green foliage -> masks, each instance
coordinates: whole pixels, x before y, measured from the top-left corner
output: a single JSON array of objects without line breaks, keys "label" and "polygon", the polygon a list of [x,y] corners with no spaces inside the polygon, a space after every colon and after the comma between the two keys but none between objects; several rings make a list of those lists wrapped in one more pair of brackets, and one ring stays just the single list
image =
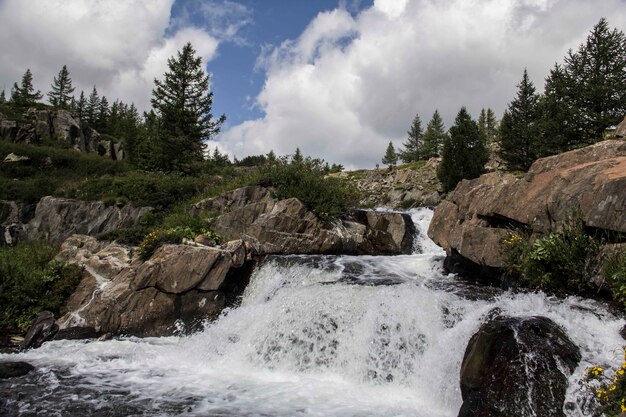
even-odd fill
[{"label": "green foliage", "polygon": [[485,144],[485,137],[480,132],[476,123],[471,118],[465,107],[462,107],[455,119],[455,123],[450,129],[450,134],[444,141],[442,156],[442,161],[437,170],[437,176],[441,182],[446,193],[451,190],[463,179],[470,179],[478,177],[484,170],[484,166],[488,159],[488,153]]},{"label": "green foliage", "polygon": [[23,332],[27,329],[35,315],[42,310],[50,310],[59,318],[66,299],[74,290],[80,281],[81,271],[79,267],[52,260],[58,249],[41,242],[18,243],[15,247],[0,247],[0,332],[19,331]]},{"label": "green foliage", "polygon": [[604,277],[609,284],[612,294],[614,300],[620,302],[626,310],[626,252],[617,250],[608,255],[604,263],[602,272]]},{"label": "green foliage", "polygon": [[22,78],[21,84],[19,87],[16,81],[12,89],[11,102],[13,106],[24,108],[34,104],[43,97],[40,91],[35,91],[33,85],[33,77],[30,69],[27,69]]},{"label": "green foliage", "polygon": [[72,85],[72,81],[69,75],[69,72],[66,65],[64,64],[57,77],[53,77],[53,83],[51,87],[51,91],[47,93],[51,105],[57,108],[66,109],[69,107],[72,97],[71,95],[75,89]]},{"label": "green foliage", "polygon": [[609,375],[609,372],[600,366],[595,366],[587,369],[585,380],[587,388],[592,392],[594,399],[589,403],[594,412],[593,415],[600,415],[608,417],[621,417],[626,410],[626,348],[624,354],[620,368],[613,372],[613,375]]},{"label": "green foliage", "polygon": [[201,234],[215,240],[218,244],[223,242],[223,239],[215,232],[206,228],[196,228],[189,226],[183,226],[179,225],[171,228],[159,228],[145,235],[142,241],[139,245],[139,256],[144,261],[150,258],[157,248],[163,244],[168,243],[174,244],[181,243],[185,239],[193,240],[197,236]]},{"label": "green foliage", "polygon": [[388,165],[389,165],[390,168],[397,163],[398,160],[398,156],[393,145],[391,141],[390,141],[387,148],[384,156],[382,159],[382,163]]},{"label": "green foliage", "polygon": [[535,93],[535,88],[525,68],[518,90],[516,98],[511,102],[503,116],[499,134],[500,138],[500,155],[507,163],[509,169],[527,171],[537,158],[541,146],[540,123],[541,116],[539,104],[539,95]]},{"label": "green foliage", "polygon": [[259,185],[275,188],[275,198],[283,199],[295,197],[302,201],[306,206],[322,219],[327,219],[342,214],[358,200],[358,193],[350,182],[339,178],[325,176],[322,161],[307,159],[300,163],[291,164],[279,163],[262,168],[259,177],[253,182]]},{"label": "green foliage", "polygon": [[[417,113],[408,132],[408,137],[407,141],[403,143],[404,149],[398,152],[398,157],[405,163],[413,162],[422,159],[423,133],[421,125],[421,119]],[[390,163],[382,161],[385,165]],[[393,163],[389,165],[396,164]],[[387,152],[389,152],[388,148]],[[387,157],[386,153],[385,157]]]},{"label": "green foliage", "polygon": [[479,131],[485,136],[487,144],[493,143],[496,139],[497,135],[497,122],[494,111],[490,108],[486,109],[482,108],[478,121]]},{"label": "green foliage", "polygon": [[582,218],[579,213],[575,213],[564,219],[562,231],[551,233],[531,243],[527,233],[513,232],[508,238],[503,241],[505,253],[507,257],[507,269],[511,272],[518,273],[524,276],[534,287],[558,293],[583,293],[589,290],[589,277],[595,272],[599,259],[600,243],[585,232]]},{"label": "green foliage", "polygon": [[443,122],[437,110],[434,113],[428,124],[423,136],[422,158],[427,159],[434,157],[438,157],[441,154],[444,142],[447,136]]}]

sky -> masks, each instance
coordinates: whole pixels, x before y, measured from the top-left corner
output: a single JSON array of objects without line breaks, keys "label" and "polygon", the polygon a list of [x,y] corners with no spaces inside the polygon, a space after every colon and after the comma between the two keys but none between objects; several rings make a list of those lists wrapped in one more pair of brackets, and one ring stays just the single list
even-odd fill
[{"label": "sky", "polygon": [[540,92],[551,66],[562,61],[569,48],[576,50],[602,16],[608,19],[610,27],[626,30],[626,0],[153,0],[0,0],[0,87],[9,95],[11,87],[29,67],[33,73],[35,87],[45,93],[63,65],[67,65],[77,93],[91,91],[94,85],[111,102],[117,98],[148,111],[155,78],[162,78],[167,68],[167,60],[190,41],[210,73],[214,97],[213,114],[228,116],[222,131],[210,144],[238,158],[265,153],[292,154],[298,147],[305,154],[350,168],[372,168],[382,157],[389,141],[401,148],[415,114],[419,114],[424,127],[437,108],[448,128],[463,105],[477,118],[481,108],[491,107],[499,118],[513,98],[525,67]]}]

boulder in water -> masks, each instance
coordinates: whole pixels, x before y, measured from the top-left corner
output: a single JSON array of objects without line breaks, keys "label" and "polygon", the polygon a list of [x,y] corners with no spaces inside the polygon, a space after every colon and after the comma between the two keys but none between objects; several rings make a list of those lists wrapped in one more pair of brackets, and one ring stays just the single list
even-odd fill
[{"label": "boulder in water", "polygon": [[529,415],[559,417],[563,416],[563,406],[569,377],[562,372],[573,372],[581,358],[579,349],[556,323],[545,317],[506,317],[500,316],[484,324],[470,340],[465,352],[461,369],[461,390],[463,401],[458,417],[504,417]]},{"label": "boulder in water", "polygon": [[41,311],[33,321],[21,345],[21,349],[38,348],[45,342],[52,339],[59,330],[59,326],[55,323],[54,314],[49,311]]},{"label": "boulder in water", "polygon": [[0,362],[0,379],[3,379],[19,377],[25,375],[35,369],[30,363],[20,361],[14,362],[8,361],[6,362]]},{"label": "boulder in water", "polygon": [[75,326],[61,329],[57,332],[53,339],[54,340],[71,340],[94,339],[100,337],[100,333],[97,332],[93,327],[87,326]]}]

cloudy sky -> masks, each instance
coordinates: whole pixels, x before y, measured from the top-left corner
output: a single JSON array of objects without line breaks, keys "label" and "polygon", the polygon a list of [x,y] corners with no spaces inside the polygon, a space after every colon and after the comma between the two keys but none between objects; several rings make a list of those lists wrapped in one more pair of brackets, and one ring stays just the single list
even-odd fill
[{"label": "cloudy sky", "polygon": [[389,140],[400,146],[416,113],[426,123],[437,108],[449,126],[462,104],[476,117],[482,107],[492,107],[499,116],[513,96],[525,67],[540,91],[550,67],[561,60],[569,48],[577,48],[600,17],[606,17],[613,28],[626,29],[626,0],[239,0],[0,0],[0,88],[9,93],[14,81],[19,81],[26,68],[32,69],[36,87],[47,93],[53,77],[65,63],[78,90],[90,91],[94,84],[111,102],[116,98],[135,103],[142,110],[148,109],[154,77],[161,77],[167,68],[166,60],[190,40],[203,59],[212,77],[215,115],[225,113],[229,120],[216,141],[222,149],[237,157],[274,151],[286,155],[299,147],[304,153],[351,167],[370,167],[379,162]]}]

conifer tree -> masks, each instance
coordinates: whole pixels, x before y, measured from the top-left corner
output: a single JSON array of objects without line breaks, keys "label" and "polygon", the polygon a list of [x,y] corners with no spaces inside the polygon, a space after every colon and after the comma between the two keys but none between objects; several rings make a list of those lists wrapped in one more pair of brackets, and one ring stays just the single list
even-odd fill
[{"label": "conifer tree", "polygon": [[0,94],[0,104],[4,104],[6,103],[6,99],[5,90],[1,90],[3,91]]},{"label": "conifer tree", "polygon": [[58,108],[65,109],[69,107],[74,89],[72,86],[72,81],[69,75],[69,72],[66,65],[64,64],[57,77],[53,78],[52,90],[47,93],[51,105]]},{"label": "conifer tree", "polygon": [[428,159],[434,157],[440,156],[444,141],[447,136],[443,122],[438,110],[436,109],[423,135],[423,141],[422,154],[423,158]]},{"label": "conifer tree", "polygon": [[43,97],[39,90],[35,91],[33,85],[33,77],[29,68],[22,77],[21,86],[16,83],[15,82],[12,90],[11,103],[16,106],[21,107],[26,107],[34,104]]},{"label": "conifer tree", "polygon": [[298,147],[293,155],[291,159],[291,163],[295,165],[302,165],[304,161],[304,158],[299,147]]},{"label": "conifer tree", "polygon": [[85,114],[87,122],[92,126],[96,124],[98,118],[98,114],[100,107],[100,100],[98,92],[96,86],[94,85],[93,89],[87,101],[85,108]]},{"label": "conifer tree", "polygon": [[106,96],[102,96],[100,100],[97,115],[96,127],[99,129],[104,129],[108,127],[110,112],[109,104]]},{"label": "conifer tree", "polygon": [[408,132],[407,131],[408,137],[407,141],[403,143],[404,149],[399,151],[398,154],[399,158],[406,163],[417,161],[422,159],[421,150],[423,142],[423,133],[421,125],[421,119],[417,113]]},{"label": "conifer tree", "polygon": [[443,186],[445,192],[452,190],[462,179],[470,179],[478,177],[484,171],[484,166],[488,159],[488,153],[485,146],[484,137],[480,132],[477,123],[472,120],[465,107],[462,107],[455,119],[455,124],[450,128],[449,137],[445,138],[442,154],[442,161],[437,170],[437,175]]},{"label": "conifer tree", "polygon": [[497,120],[494,111],[490,108],[487,109],[486,125],[486,129],[487,143],[491,143],[495,141],[497,136],[498,126]]},{"label": "conifer tree", "polygon": [[398,161],[398,156],[393,145],[391,141],[390,141],[386,149],[385,155],[382,159],[382,163],[388,165],[390,170]]},{"label": "conifer tree", "polygon": [[202,60],[189,42],[178,53],[176,58],[172,57],[168,60],[168,71],[164,75],[164,81],[156,79],[151,102],[154,109],[161,118],[161,130],[159,140],[163,151],[171,157],[167,161],[165,169],[176,169],[188,162],[203,160],[204,141],[210,139],[216,135],[225,119],[224,114],[215,120],[211,112],[213,103],[213,94],[209,89],[209,77],[202,68]]},{"label": "conifer tree", "polygon": [[75,116],[79,118],[78,119],[82,121],[84,119],[87,103],[87,101],[83,91],[81,91],[78,101],[77,100],[76,105]]},{"label": "conifer tree", "polygon": [[539,95],[535,93],[535,88],[525,68],[522,79],[518,85],[517,97],[509,104],[500,128],[500,155],[507,163],[509,169],[526,171],[537,158],[541,141],[540,128],[541,115],[539,104]]}]

